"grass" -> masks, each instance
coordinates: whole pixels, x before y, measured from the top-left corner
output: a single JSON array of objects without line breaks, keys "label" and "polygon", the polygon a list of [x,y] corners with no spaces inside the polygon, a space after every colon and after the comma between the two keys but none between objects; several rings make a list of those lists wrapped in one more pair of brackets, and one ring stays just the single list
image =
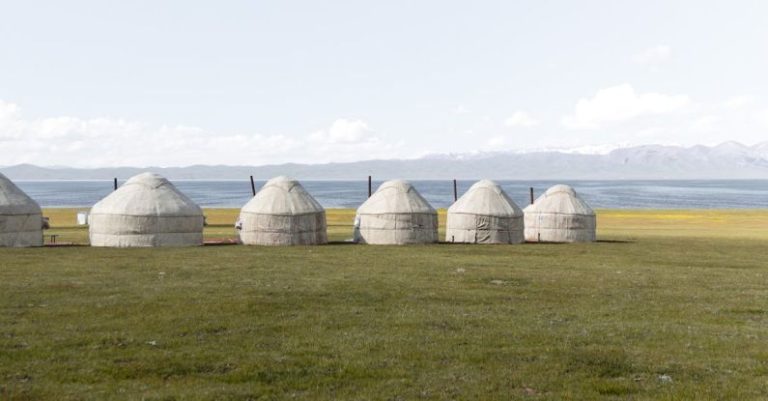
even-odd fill
[{"label": "grass", "polygon": [[[768,211],[642,211],[600,210],[598,244],[491,246],[447,245],[393,247],[334,244],[328,246],[277,248],[230,246],[175,249],[104,249],[81,247],[0,250],[0,400],[102,400],[106,399],[185,400],[305,399],[310,400],[528,399],[535,400],[649,400],[768,399],[768,264],[765,259],[768,236]],[[87,232],[74,226],[73,210],[46,210],[61,241],[79,243],[87,241]],[[231,237],[235,211],[208,210],[207,238]],[[350,237],[353,210],[329,211],[330,238],[337,241]]]},{"label": "grass", "polygon": [[[51,242],[50,235],[56,235],[57,243],[88,245],[88,232],[86,227],[76,225],[76,216],[79,209],[53,208],[45,210],[44,215],[49,218],[52,229],[46,231],[46,244]],[[205,213],[207,226],[204,231],[206,240],[231,239],[238,237],[234,225],[239,211],[235,209],[205,209]],[[342,241],[352,238],[352,223],[356,212],[351,209],[332,209],[327,214],[329,237],[330,241]],[[442,210],[441,215],[446,211]]]}]

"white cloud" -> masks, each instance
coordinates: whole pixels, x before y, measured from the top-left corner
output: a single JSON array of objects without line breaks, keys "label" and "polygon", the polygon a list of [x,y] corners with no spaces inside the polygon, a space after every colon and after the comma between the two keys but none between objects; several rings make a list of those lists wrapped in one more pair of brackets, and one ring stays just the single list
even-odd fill
[{"label": "white cloud", "polygon": [[734,96],[727,99],[723,104],[726,108],[733,109],[742,109],[751,105],[757,102],[757,97],[752,95],[742,95],[740,96]]},{"label": "white cloud", "polygon": [[471,110],[470,110],[466,107],[463,105],[458,105],[452,109],[452,112],[456,114],[467,114],[471,113]]},{"label": "white cloud", "polygon": [[646,49],[632,56],[632,61],[635,63],[654,67],[668,60],[671,55],[671,48],[666,45],[658,45]]},{"label": "white cloud", "polygon": [[598,128],[605,124],[630,120],[639,116],[671,113],[682,109],[690,104],[690,98],[686,95],[670,95],[658,93],[636,93],[631,84],[623,84],[599,90],[593,97],[580,99],[577,103],[573,113],[564,117],[562,122],[565,127],[573,129],[585,129]]},{"label": "white cloud", "polygon": [[350,120],[341,118],[334,121],[332,125],[326,129],[318,131],[310,135],[310,139],[319,142],[329,143],[333,144],[338,143],[359,143],[377,139],[372,136],[372,132],[366,123],[360,120]]},{"label": "white cloud", "polygon": [[507,140],[505,136],[501,135],[497,135],[490,138],[487,142],[487,146],[490,148],[498,148],[503,146],[507,144]]},{"label": "white cloud", "polygon": [[17,119],[20,113],[19,109],[17,105],[0,100],[0,124],[4,126]]},{"label": "white cloud", "polygon": [[764,109],[764,110],[757,112],[755,117],[758,122],[763,128],[768,129],[768,109]]},{"label": "white cloud", "polygon": [[293,161],[307,163],[356,160],[372,158],[390,158],[395,155],[408,157],[399,151],[403,144],[389,144],[374,136],[364,121],[338,119],[327,129],[308,135],[237,133],[213,133],[200,128],[180,125],[153,126],[138,122],[104,118],[84,119],[73,117],[61,117],[37,119],[25,119],[17,105],[0,100],[0,164],[5,165],[28,163],[47,166],[58,165],[79,167],[126,166],[180,166],[198,164],[258,165]]},{"label": "white cloud", "polygon": [[404,142],[389,143],[375,135],[373,130],[362,120],[350,120],[342,118],[334,121],[330,127],[314,132],[307,137],[307,142],[312,148],[312,154],[317,155],[309,160],[303,160],[303,162],[340,162],[358,160],[365,160],[381,158],[405,157],[414,156],[401,153]]},{"label": "white cloud", "polygon": [[706,115],[695,119],[691,125],[691,130],[695,132],[711,132],[715,131],[722,119],[720,117],[712,115]]},{"label": "white cloud", "polygon": [[508,127],[532,127],[538,125],[540,121],[538,121],[533,118],[527,113],[523,111],[515,111],[510,117],[506,119],[504,124]]}]

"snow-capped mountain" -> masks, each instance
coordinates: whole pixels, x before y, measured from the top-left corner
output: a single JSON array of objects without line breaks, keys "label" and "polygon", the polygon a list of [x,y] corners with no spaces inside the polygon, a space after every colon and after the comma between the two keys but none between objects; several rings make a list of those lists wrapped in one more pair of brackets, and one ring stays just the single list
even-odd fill
[{"label": "snow-capped mountain", "polygon": [[23,165],[0,168],[1,172],[13,179],[97,179],[126,178],[143,171],[154,171],[165,175],[171,179],[242,179],[252,175],[260,180],[279,175],[290,175],[300,179],[365,179],[369,174],[378,179],[396,178],[417,179],[465,179],[484,178],[507,179],[762,179],[768,179],[768,141],[751,146],[747,146],[736,142],[727,142],[714,146],[699,145],[688,147],[661,145],[649,145],[629,147],[615,147],[612,151],[604,147],[571,149],[528,151],[471,152],[462,154],[445,154],[431,155],[416,159],[372,160],[347,163],[266,165],[262,166],[198,166],[163,168],[149,167],[145,168],[129,167],[93,169],[51,168]]}]

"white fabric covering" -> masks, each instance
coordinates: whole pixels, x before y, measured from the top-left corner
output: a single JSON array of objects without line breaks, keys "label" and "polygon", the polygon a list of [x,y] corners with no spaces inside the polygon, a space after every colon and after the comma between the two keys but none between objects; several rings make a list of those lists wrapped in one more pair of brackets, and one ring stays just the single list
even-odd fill
[{"label": "white fabric covering", "polygon": [[433,243],[438,241],[437,233],[438,223],[436,210],[422,197],[410,183],[402,180],[392,180],[382,184],[375,193],[358,208],[355,223],[354,238],[356,242],[372,244],[414,244]]},{"label": "white fabric covering", "polygon": [[524,242],[523,212],[495,181],[481,180],[476,183],[447,210],[446,242],[469,243],[506,244],[515,244]]},{"label": "white fabric covering", "polygon": [[43,223],[41,207],[6,177],[0,173],[0,247],[30,247],[43,245],[43,236],[42,231]]},{"label": "white fabric covering", "polygon": [[325,210],[301,185],[298,181],[285,177],[277,177],[268,181],[260,191],[242,208],[239,221],[241,242],[248,245],[311,245],[327,243],[327,227]]},{"label": "white fabric covering", "polygon": [[204,219],[202,209],[163,177],[153,173],[142,173],[131,178],[126,183],[93,206],[89,216],[90,245],[102,247],[152,247],[175,246],[194,246],[203,244],[203,233]]},{"label": "white fabric covering", "polygon": [[524,209],[525,219],[525,240],[533,242],[590,242],[596,240],[596,217],[594,212],[584,200],[578,195],[574,189],[566,185],[555,185],[549,189],[532,204]]}]

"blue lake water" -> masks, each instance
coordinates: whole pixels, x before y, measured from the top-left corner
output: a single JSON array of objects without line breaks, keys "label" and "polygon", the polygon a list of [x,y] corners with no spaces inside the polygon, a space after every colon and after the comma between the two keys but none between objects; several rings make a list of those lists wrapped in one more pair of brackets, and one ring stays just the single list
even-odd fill
[{"label": "blue lake water", "polygon": [[[529,203],[529,188],[533,186],[536,197],[554,184],[565,183],[573,186],[580,195],[593,207],[602,208],[768,208],[768,180],[690,180],[668,181],[633,181],[497,181],[512,198],[522,207]],[[16,181],[17,185],[44,207],[89,207],[112,191],[114,184],[110,181]],[[173,181],[178,188],[203,207],[242,207],[252,196],[249,180],[239,181]],[[303,186],[326,208],[357,208],[367,197],[367,181],[302,181]],[[453,184],[451,180],[429,181],[411,181],[417,190],[435,207],[448,207],[453,201]],[[473,181],[457,181],[459,197],[472,185]],[[382,182],[373,182],[374,191]],[[265,181],[257,181],[257,190]]]}]

